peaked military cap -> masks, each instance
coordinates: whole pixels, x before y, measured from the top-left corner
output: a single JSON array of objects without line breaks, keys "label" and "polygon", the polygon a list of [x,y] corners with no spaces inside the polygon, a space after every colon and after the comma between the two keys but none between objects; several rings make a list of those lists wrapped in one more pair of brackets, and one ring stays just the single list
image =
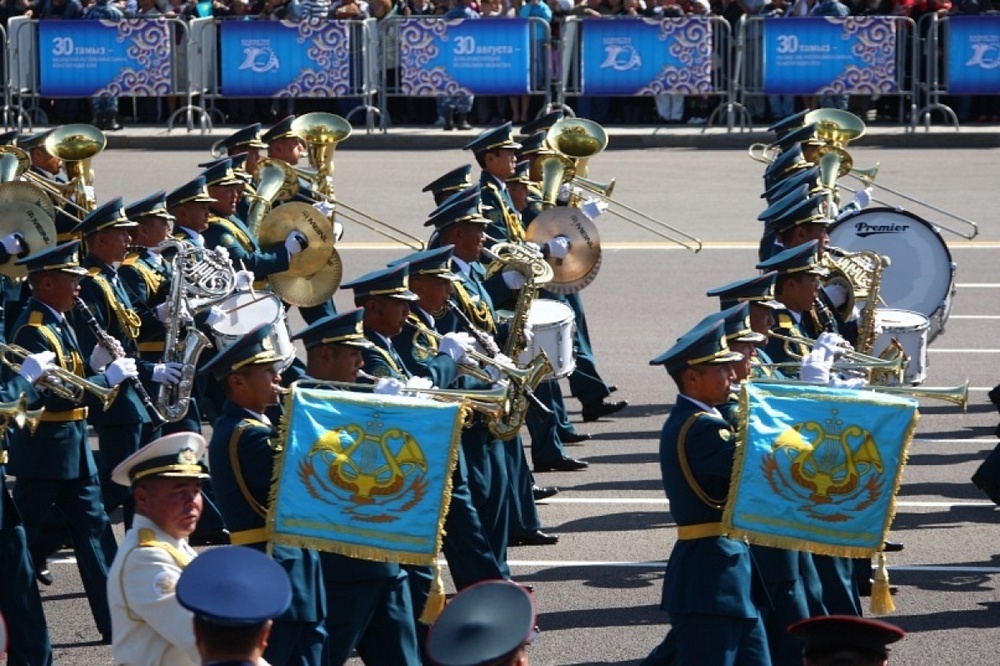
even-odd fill
[{"label": "peaked military cap", "polygon": [[208,194],[205,178],[199,175],[197,178],[179,187],[168,194],[166,198],[166,205],[168,209],[172,209],[182,204],[191,202],[202,203],[214,203],[218,201]]},{"label": "peaked military cap", "polygon": [[742,359],[744,355],[730,350],[724,334],[723,322],[721,319],[707,325],[696,326],[677,340],[675,344],[665,352],[650,361],[649,365],[664,365],[669,373],[672,374],[686,367],[703,364],[710,364],[714,365],[731,363]]},{"label": "peaked military cap", "polygon": [[804,143],[815,143],[817,140],[815,135],[817,126],[815,122],[795,129],[786,133],[771,145],[783,152],[796,145],[800,145]]},{"label": "peaked military cap", "polygon": [[789,192],[793,188],[805,184],[809,185],[811,190],[817,188],[820,175],[820,170],[817,164],[805,169],[794,173],[785,178],[777,180],[769,187],[765,191],[761,196],[770,204],[776,201]]},{"label": "peaked military cap", "polygon": [[518,154],[523,157],[533,155],[542,152],[552,152],[546,141],[547,132],[541,131],[533,134],[527,138],[522,140],[522,146]]},{"label": "peaked military cap", "polygon": [[322,318],[292,336],[292,340],[301,339],[306,349],[310,349],[321,345],[334,343],[363,348],[370,348],[374,346],[371,342],[364,337],[363,322],[364,308],[357,308]]},{"label": "peaked military cap", "polygon": [[513,175],[509,178],[504,182],[511,183],[531,184],[533,182],[530,177],[531,162],[527,160],[517,162]]},{"label": "peaked military cap", "polygon": [[261,123],[255,123],[241,129],[217,143],[217,148],[226,151],[227,155],[230,155],[234,149],[243,147],[260,149],[267,148],[267,143],[261,140]]},{"label": "peaked military cap", "polygon": [[833,221],[824,213],[824,205],[827,198],[822,194],[815,194],[801,198],[804,194],[808,194],[807,186],[803,185],[801,191],[789,193],[788,197],[798,197],[798,203],[793,203],[776,217],[769,220],[770,225],[779,235],[786,232],[799,225],[806,224],[814,224],[829,225]]},{"label": "peaked military cap", "polygon": [[202,435],[194,432],[179,432],[161,437],[146,445],[117,465],[113,471],[111,478],[115,483],[125,486],[131,486],[134,482],[146,477],[155,476],[175,478],[190,478],[205,479],[209,478],[208,469],[203,459],[207,450],[207,444]]},{"label": "peaked military cap", "polygon": [[15,261],[15,265],[25,266],[29,274],[33,274],[48,271],[59,271],[81,276],[87,275],[89,271],[79,266],[79,257],[80,241],[75,240],[36,252]]},{"label": "peaked military cap", "polygon": [[536,611],[531,595],[520,586],[510,581],[491,580],[478,583],[465,588],[447,604],[428,634],[426,650],[432,661],[439,666],[472,666],[497,663],[529,642],[535,634]]},{"label": "peaked military cap", "polygon": [[51,129],[20,137],[17,142],[18,147],[23,149],[29,151],[35,148],[42,148],[46,139],[52,131]]},{"label": "peaked military cap", "polygon": [[753,331],[750,321],[750,302],[741,302],[717,313],[724,322],[724,331],[727,342],[735,342],[756,344],[766,341],[766,335]]},{"label": "peaked military cap", "polygon": [[133,203],[125,208],[125,215],[131,220],[138,222],[143,218],[150,217],[157,217],[169,220],[174,220],[177,218],[170,214],[166,207],[166,195],[163,190]]},{"label": "peaked military cap", "polygon": [[439,177],[422,188],[421,192],[430,192],[436,197],[443,193],[447,193],[465,189],[473,184],[471,178],[472,164],[467,164],[450,171]]},{"label": "peaked military cap", "polygon": [[0,134],[0,145],[5,146],[17,146],[20,134],[17,130],[13,130]]},{"label": "peaked military cap", "polygon": [[784,179],[799,171],[810,168],[812,164],[804,159],[801,146],[797,145],[779,154],[771,164],[765,169],[764,178],[765,189],[769,188],[776,182]]},{"label": "peaked military cap", "polygon": [[218,161],[205,169],[201,176],[205,178],[206,187],[219,186],[225,186],[242,185],[246,182],[237,176],[233,169],[233,160],[226,158]]},{"label": "peaked military cap", "polygon": [[178,603],[199,618],[213,624],[228,626],[259,625],[282,614],[292,602],[292,590],[289,578],[282,566],[261,551],[242,546],[229,546],[207,550],[193,559],[180,575],[175,589]]},{"label": "peaked military cap", "polygon": [[764,261],[757,264],[756,269],[764,271],[776,271],[778,275],[806,272],[822,275],[826,275],[826,270],[820,266],[817,252],[818,248],[818,240],[812,240],[801,245],[787,249]]},{"label": "peaked military cap", "polygon": [[866,655],[884,659],[888,658],[889,646],[905,637],[905,632],[897,627],[883,622],[854,616],[838,615],[829,615],[802,620],[791,625],[787,631],[804,640],[805,645],[803,652],[806,657],[816,657],[846,651],[860,652]]},{"label": "peaked military cap", "polygon": [[408,275],[408,264],[400,264],[393,267],[371,272],[342,285],[340,289],[353,289],[355,299],[380,295],[401,300],[414,301],[419,300],[418,296],[409,290]]},{"label": "peaked military cap", "polygon": [[271,332],[271,324],[264,324],[257,327],[224,348],[200,367],[199,372],[211,372],[216,378],[220,379],[248,365],[264,365],[286,360],[275,348],[269,336]]},{"label": "peaked military cap", "polygon": [[777,121],[769,127],[767,131],[774,132],[779,138],[788,132],[797,129],[805,124],[805,116],[810,110],[806,109],[798,112]]},{"label": "peaked military cap", "polygon": [[423,226],[433,226],[439,231],[447,226],[458,223],[467,223],[480,224],[485,226],[490,224],[490,220],[483,216],[483,209],[479,196],[478,190],[473,193],[458,193],[438,207],[425,222]]},{"label": "peaked military cap", "polygon": [[512,137],[512,123],[508,122],[498,127],[486,130],[473,140],[464,146],[463,149],[470,150],[477,155],[484,152],[495,149],[507,149],[516,150],[521,148],[521,144],[514,141]]},{"label": "peaked military cap", "polygon": [[115,227],[129,228],[136,227],[137,223],[129,219],[126,215],[122,198],[118,197],[99,206],[84,217],[73,230],[74,233],[89,235],[107,229]]},{"label": "peaked military cap", "polygon": [[721,309],[724,310],[742,302],[758,303],[770,307],[776,307],[774,300],[774,285],[777,274],[774,270],[760,275],[730,283],[723,286],[711,289],[706,293],[707,297],[719,297]]},{"label": "peaked military cap", "polygon": [[290,115],[277,122],[260,138],[264,143],[269,144],[280,139],[292,137],[298,138],[292,128],[292,124],[295,119],[295,115]]},{"label": "peaked military cap", "polygon": [[457,281],[459,277],[452,272],[452,260],[453,245],[447,245],[414,253],[389,263],[388,267],[395,267],[401,264],[408,264],[410,277],[417,275],[429,275],[453,281]]},{"label": "peaked military cap", "polygon": [[565,114],[562,109],[557,109],[533,120],[527,123],[521,127],[520,132],[523,135],[533,135],[539,132],[544,132],[551,128],[554,124],[563,118]]},{"label": "peaked military cap", "polygon": [[759,221],[771,222],[781,217],[794,206],[809,198],[809,188],[807,184],[803,183],[795,187],[790,188],[786,194],[772,203],[763,211],[757,216]]}]

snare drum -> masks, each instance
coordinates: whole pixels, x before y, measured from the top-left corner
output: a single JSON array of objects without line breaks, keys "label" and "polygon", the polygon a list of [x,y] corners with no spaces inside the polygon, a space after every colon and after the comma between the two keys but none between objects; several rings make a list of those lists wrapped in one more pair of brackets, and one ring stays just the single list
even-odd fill
[{"label": "snare drum", "polygon": [[920,384],[926,379],[929,320],[921,313],[910,311],[886,308],[877,310],[877,317],[882,327],[882,332],[876,339],[873,345],[872,354],[878,356],[888,347],[891,340],[895,339],[899,342],[909,359],[903,378],[905,384]]},{"label": "snare drum", "polygon": [[929,320],[928,343],[940,334],[950,313],[955,292],[955,266],[947,246],[937,230],[929,223],[911,213],[888,208],[869,208],[838,221],[829,228],[830,244],[851,252],[870,250],[889,257],[891,262],[882,275],[880,297],[889,308],[918,312]]},{"label": "snare drum", "polygon": [[519,364],[524,366],[544,350],[553,368],[553,374],[545,376],[545,380],[556,380],[567,376],[574,371],[576,365],[573,350],[573,339],[575,327],[575,314],[569,306],[559,301],[548,299],[537,299],[532,302],[528,316],[528,321],[532,328],[532,344],[520,355]]},{"label": "snare drum", "polygon": [[226,346],[234,342],[262,324],[271,324],[271,332],[269,337],[274,348],[285,360],[277,365],[282,372],[290,366],[295,356],[295,351],[291,342],[283,305],[279,299],[272,294],[263,292],[238,292],[223,301],[218,307],[227,314],[226,318],[211,327],[214,340],[220,350]]}]

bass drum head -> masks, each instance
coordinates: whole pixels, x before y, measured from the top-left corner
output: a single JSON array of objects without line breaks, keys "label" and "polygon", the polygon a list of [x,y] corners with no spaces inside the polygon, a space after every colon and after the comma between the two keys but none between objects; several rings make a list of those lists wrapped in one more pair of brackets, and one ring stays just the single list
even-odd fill
[{"label": "bass drum head", "polygon": [[871,250],[890,258],[890,264],[883,272],[879,294],[888,308],[915,311],[934,321],[939,318],[940,324],[931,337],[942,327],[950,309],[954,280],[954,266],[950,252],[942,237],[930,224],[911,213],[888,208],[870,208],[838,221],[829,228],[830,244],[849,252]]}]

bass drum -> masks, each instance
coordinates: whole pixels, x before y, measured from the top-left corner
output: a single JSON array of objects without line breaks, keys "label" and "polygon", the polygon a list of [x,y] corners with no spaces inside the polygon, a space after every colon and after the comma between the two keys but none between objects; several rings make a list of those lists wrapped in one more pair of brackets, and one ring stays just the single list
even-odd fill
[{"label": "bass drum", "polygon": [[883,272],[879,295],[887,308],[917,312],[929,319],[928,343],[943,332],[953,304],[956,268],[946,243],[932,225],[912,213],[891,208],[869,208],[838,221],[829,228],[830,244],[850,252],[869,250],[888,257],[891,263]]}]

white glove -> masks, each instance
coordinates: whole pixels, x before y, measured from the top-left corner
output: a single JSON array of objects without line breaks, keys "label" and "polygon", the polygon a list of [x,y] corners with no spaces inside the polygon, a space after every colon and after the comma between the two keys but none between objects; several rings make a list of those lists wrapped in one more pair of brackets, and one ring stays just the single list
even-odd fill
[{"label": "white glove", "polygon": [[137,377],[138,373],[135,360],[131,358],[118,358],[109,364],[104,371],[104,374],[111,386],[116,386],[123,382],[124,380]]},{"label": "white glove", "polygon": [[334,232],[335,242],[340,242],[342,238],[344,233],[344,229],[343,225],[339,222],[335,221],[333,224],[333,228]]},{"label": "white glove", "polygon": [[599,199],[591,199],[583,204],[581,207],[581,212],[589,219],[593,221],[605,212],[609,206],[606,201]]},{"label": "white glove", "polygon": [[384,377],[378,379],[373,390],[373,393],[387,395],[399,395],[404,387],[406,386],[403,381],[390,377]]},{"label": "white glove", "polygon": [[468,354],[474,347],[474,340],[469,334],[462,332],[452,332],[444,335],[439,344],[439,352],[446,354],[456,363],[468,363],[470,360]]},{"label": "white glove", "polygon": [[213,328],[220,323],[228,318],[228,316],[224,310],[217,306],[211,306],[211,307],[205,319],[205,323],[208,327]]},{"label": "white glove", "polygon": [[814,349],[820,349],[824,351],[828,359],[835,360],[851,347],[843,337],[835,333],[825,332],[820,334],[815,343]]},{"label": "white glove", "polygon": [[26,356],[21,363],[18,372],[24,379],[33,384],[38,381],[41,377],[55,368],[54,360],[56,356],[54,352],[50,351],[43,351]]},{"label": "white glove", "polygon": [[512,290],[517,290],[522,288],[525,283],[525,279],[523,275],[517,271],[509,270],[501,273],[504,282],[507,287]]},{"label": "white glove", "polygon": [[84,185],[83,188],[85,195],[86,200],[91,201],[96,200],[96,192],[94,186],[88,185]]},{"label": "white glove", "polygon": [[525,343],[525,348],[531,348],[533,341],[533,330],[531,322],[526,322],[523,331],[523,336]]},{"label": "white glove", "polygon": [[169,384],[173,385],[179,383],[182,377],[182,372],[183,364],[174,362],[158,363],[153,366],[152,381],[163,384]]},{"label": "white glove", "polygon": [[873,332],[876,337],[880,335],[884,332],[884,327],[881,319],[878,310],[876,310],[875,315],[875,319],[873,327]]},{"label": "white glove", "polygon": [[325,200],[320,200],[313,204],[313,208],[320,212],[325,217],[329,218],[335,213],[335,206],[332,202]]},{"label": "white glove", "polygon": [[862,190],[858,190],[853,198],[852,203],[856,205],[859,210],[865,208],[870,204],[873,194],[873,189],[870,185]]},{"label": "white glove", "polygon": [[101,372],[116,358],[125,356],[124,350],[119,341],[115,340],[115,349],[109,350],[101,344],[97,344],[92,351],[89,361],[90,367],[97,372]]},{"label": "white glove", "polygon": [[415,376],[408,379],[405,384],[405,388],[420,390],[429,389],[433,387],[433,382],[428,378],[417,376]]},{"label": "white glove", "polygon": [[829,383],[831,362],[828,358],[824,350],[818,348],[811,351],[804,359],[799,374],[799,379],[804,382],[825,385]]},{"label": "white glove", "polygon": [[216,246],[214,249],[215,253],[223,260],[231,263],[231,259],[230,254],[227,248],[223,246]]},{"label": "white glove", "polygon": [[857,389],[864,388],[867,383],[865,379],[861,377],[842,378],[835,375],[830,378],[829,386],[835,388]]},{"label": "white glove", "polygon": [[301,252],[308,247],[308,240],[301,232],[293,230],[286,238],[283,245],[291,257]]},{"label": "white glove", "polygon": [[838,309],[848,300],[848,292],[846,287],[843,284],[833,283],[822,287],[832,304]]},{"label": "white glove", "polygon": [[552,239],[546,243],[546,248],[549,256],[558,259],[562,259],[566,257],[571,245],[570,239],[566,236],[560,235]]},{"label": "white glove", "polygon": [[572,193],[572,189],[568,183],[563,183],[560,187],[557,197],[557,201],[564,202],[568,201]]},{"label": "white glove", "polygon": [[176,318],[182,323],[187,323],[192,321],[192,317],[186,305],[182,300],[180,310],[176,313],[170,312],[170,306],[169,302],[165,302],[157,306],[154,310],[156,318],[162,323],[169,325],[172,319]]},{"label": "white glove", "polygon": [[0,243],[9,255],[17,255],[25,251],[25,245],[24,240],[20,233],[14,232],[0,239]]},{"label": "white glove", "polygon": [[254,274],[250,271],[244,270],[240,270],[235,273],[235,287],[236,291],[248,291],[252,290],[253,285],[255,278]]}]

